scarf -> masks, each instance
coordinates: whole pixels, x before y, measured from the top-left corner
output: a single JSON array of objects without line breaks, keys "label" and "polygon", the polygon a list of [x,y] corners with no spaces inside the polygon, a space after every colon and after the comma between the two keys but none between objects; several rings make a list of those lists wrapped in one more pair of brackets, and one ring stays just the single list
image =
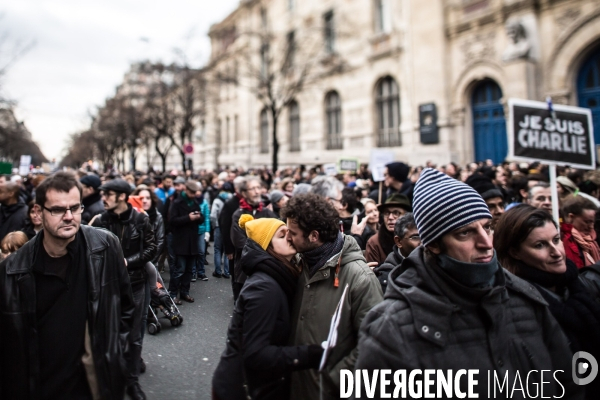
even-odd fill
[{"label": "scarf", "polygon": [[495,250],[491,261],[487,263],[469,263],[460,261],[443,254],[438,256],[439,262],[439,266],[454,279],[461,284],[470,288],[482,288],[494,286],[496,275],[496,273],[499,269]]},{"label": "scarf", "polygon": [[190,199],[187,195],[187,194],[184,190],[182,191],[181,192],[181,196],[182,198],[186,203],[188,207],[192,207],[194,204],[194,199]]},{"label": "scarf", "polygon": [[[520,263],[520,277],[530,282],[537,287],[540,293],[549,304],[549,309],[565,333],[568,338],[573,352],[581,350],[588,351],[596,358],[600,357],[600,318],[600,304],[596,303],[592,297],[587,291],[579,278],[579,272],[575,264],[567,260],[567,269],[565,273],[559,274],[548,272]],[[550,292],[550,288],[555,288],[554,292],[562,297],[568,292],[568,299],[562,300]]]},{"label": "scarf", "polygon": [[591,231],[591,234],[585,235],[577,230],[574,226],[571,232],[573,238],[582,251],[584,256],[584,260],[585,266],[591,265],[600,260],[600,249],[596,241],[596,234],[594,230]]},{"label": "scarf", "polygon": [[242,196],[240,199],[239,206],[240,208],[253,212],[255,211],[260,212],[263,210],[263,203],[261,202],[257,205],[254,206],[249,204]]},{"label": "scarf", "polygon": [[394,239],[394,233],[387,230],[385,222],[380,225],[378,232],[378,242],[386,256],[387,255],[392,252],[395,244]]},{"label": "scarf", "polygon": [[146,212],[149,217],[150,221],[154,222],[156,220],[157,214],[157,210],[155,206],[153,205],[152,204],[151,208],[146,211]]},{"label": "scarf", "polygon": [[344,234],[339,233],[334,242],[327,242],[322,245],[321,246],[303,253],[300,255],[309,268],[309,275],[311,277],[320,269],[335,255],[341,252],[344,244]]}]

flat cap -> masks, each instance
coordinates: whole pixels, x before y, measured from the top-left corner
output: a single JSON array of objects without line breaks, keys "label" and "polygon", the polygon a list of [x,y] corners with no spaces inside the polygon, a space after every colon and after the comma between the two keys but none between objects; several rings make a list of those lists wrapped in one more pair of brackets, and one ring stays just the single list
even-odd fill
[{"label": "flat cap", "polygon": [[196,181],[190,180],[186,182],[185,183],[185,188],[189,190],[195,192],[199,191],[201,189],[201,185]]},{"label": "flat cap", "polygon": [[80,183],[81,183],[96,190],[101,186],[101,182],[100,178],[96,175],[92,174],[84,176],[80,179]]},{"label": "flat cap", "polygon": [[178,177],[172,182],[175,184],[185,184],[186,182],[184,178],[182,177]]},{"label": "flat cap", "polygon": [[122,179],[114,179],[109,181],[108,181],[101,185],[98,189],[102,191],[112,191],[118,193],[124,193],[128,195],[132,193],[133,190],[129,183]]}]

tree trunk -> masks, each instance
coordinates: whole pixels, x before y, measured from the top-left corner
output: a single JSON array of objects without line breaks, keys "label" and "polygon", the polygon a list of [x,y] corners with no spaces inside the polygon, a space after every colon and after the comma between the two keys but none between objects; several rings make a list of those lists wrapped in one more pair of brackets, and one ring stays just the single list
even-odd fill
[{"label": "tree trunk", "polygon": [[272,172],[275,173],[278,169],[278,157],[279,145],[277,137],[277,124],[278,118],[277,114],[275,110],[271,109],[273,125],[272,130]]}]

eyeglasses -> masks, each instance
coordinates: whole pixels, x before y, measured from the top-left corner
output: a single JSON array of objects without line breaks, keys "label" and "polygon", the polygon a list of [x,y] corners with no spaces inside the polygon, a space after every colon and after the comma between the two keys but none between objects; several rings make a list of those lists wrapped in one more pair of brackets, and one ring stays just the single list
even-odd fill
[{"label": "eyeglasses", "polygon": [[77,215],[82,214],[83,210],[84,210],[84,206],[80,204],[78,204],[68,208],[59,207],[53,208],[48,208],[44,206],[42,206],[43,209],[48,211],[50,212],[52,216],[59,216],[63,217],[66,215],[67,211],[70,211],[72,215]]},{"label": "eyeglasses", "polygon": [[414,241],[416,242],[421,240],[420,235],[418,234],[414,234],[416,235],[412,235],[407,238],[409,240]]},{"label": "eyeglasses", "polygon": [[261,189],[261,187],[259,186],[257,187],[247,188],[246,191],[260,191]]},{"label": "eyeglasses", "polygon": [[384,218],[388,218],[391,214],[395,218],[397,218],[403,215],[404,213],[401,211],[396,210],[392,211],[386,210],[382,212],[382,214]]}]

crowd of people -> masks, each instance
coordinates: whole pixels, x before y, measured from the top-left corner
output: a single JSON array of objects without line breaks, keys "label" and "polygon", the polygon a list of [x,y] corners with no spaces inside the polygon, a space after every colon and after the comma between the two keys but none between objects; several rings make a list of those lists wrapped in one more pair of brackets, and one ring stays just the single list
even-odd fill
[{"label": "crowd of people", "polygon": [[[341,370],[475,369],[508,375],[509,383],[533,370],[563,370],[551,384],[533,376],[533,384],[545,385],[544,394],[591,399],[600,391],[600,379],[584,388],[573,384],[571,355],[584,350],[600,360],[600,220],[600,172],[559,168],[557,184],[560,221],[554,221],[548,167],[540,164],[484,163],[411,166],[399,161],[386,164],[383,182],[374,182],[368,167],[328,177],[320,168],[287,168],[280,171],[229,169],[220,172],[118,173],[85,170],[24,177],[17,175],[0,177],[0,345],[0,398],[100,398],[146,398],[138,379],[145,370],[142,348],[151,291],[168,271],[168,293],[176,305],[195,302],[189,291],[193,282],[230,278],[235,304],[224,352],[213,376],[213,399],[339,399]],[[341,299],[337,344],[323,355],[331,320]],[[478,393],[485,399],[490,377],[482,372]],[[213,271],[206,271],[210,246]]]}]

